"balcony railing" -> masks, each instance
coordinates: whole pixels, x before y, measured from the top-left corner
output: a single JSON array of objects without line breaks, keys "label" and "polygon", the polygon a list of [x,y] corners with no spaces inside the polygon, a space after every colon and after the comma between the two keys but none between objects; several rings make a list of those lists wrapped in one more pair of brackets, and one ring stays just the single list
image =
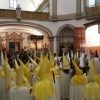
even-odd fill
[{"label": "balcony railing", "polygon": [[21,18],[27,19],[31,19],[42,20],[49,20],[49,13],[37,12],[32,12],[26,11],[22,11],[21,14]]},{"label": "balcony railing", "polygon": [[0,9],[0,17],[11,18],[16,18],[16,10],[10,10],[4,9]]},{"label": "balcony railing", "polygon": [[[28,19],[41,20],[49,20],[49,13],[37,12],[23,11],[21,11],[21,19]],[[16,10],[4,9],[0,9],[0,17],[5,18],[16,18],[17,15]]]},{"label": "balcony railing", "polygon": [[89,15],[100,14],[100,4],[96,4],[86,7],[86,14]]}]

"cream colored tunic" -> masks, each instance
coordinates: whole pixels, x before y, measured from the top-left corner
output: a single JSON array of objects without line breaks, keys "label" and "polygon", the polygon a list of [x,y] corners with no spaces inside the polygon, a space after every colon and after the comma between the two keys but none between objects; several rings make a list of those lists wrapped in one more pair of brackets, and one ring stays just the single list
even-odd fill
[{"label": "cream colored tunic", "polygon": [[12,87],[10,90],[9,94],[10,98],[10,100],[30,100],[30,89],[27,87],[22,87],[16,88]]},{"label": "cream colored tunic", "polygon": [[86,85],[74,85],[72,79],[74,78],[71,79],[70,88],[70,95],[69,100],[82,100],[83,96],[82,91],[85,86]]},{"label": "cream colored tunic", "polygon": [[[0,76],[0,100],[9,100],[9,91],[5,92],[4,88],[5,84],[5,77]],[[3,67],[0,67],[0,71],[2,68]]]}]

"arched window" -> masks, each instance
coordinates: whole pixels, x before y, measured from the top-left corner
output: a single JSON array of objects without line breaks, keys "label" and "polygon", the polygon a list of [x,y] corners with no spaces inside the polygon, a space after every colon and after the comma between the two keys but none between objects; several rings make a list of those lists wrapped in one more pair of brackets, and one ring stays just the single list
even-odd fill
[{"label": "arched window", "polygon": [[9,4],[10,8],[16,8],[17,6],[17,0],[9,0]]}]

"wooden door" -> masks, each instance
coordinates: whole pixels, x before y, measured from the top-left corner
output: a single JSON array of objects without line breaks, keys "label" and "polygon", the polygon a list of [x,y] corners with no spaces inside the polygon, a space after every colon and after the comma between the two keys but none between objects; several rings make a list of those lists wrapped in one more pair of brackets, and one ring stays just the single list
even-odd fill
[{"label": "wooden door", "polygon": [[75,27],[74,30],[74,52],[78,52],[76,51],[79,50],[85,51],[85,28],[83,27]]}]

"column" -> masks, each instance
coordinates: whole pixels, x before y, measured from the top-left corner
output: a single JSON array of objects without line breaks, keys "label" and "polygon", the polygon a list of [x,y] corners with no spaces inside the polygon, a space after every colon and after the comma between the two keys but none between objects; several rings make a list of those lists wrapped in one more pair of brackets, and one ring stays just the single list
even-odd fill
[{"label": "column", "polygon": [[53,21],[57,20],[57,0],[52,0],[52,20],[55,20]]},{"label": "column", "polygon": [[82,16],[81,11],[81,0],[76,0],[76,17],[81,17]]},{"label": "column", "polygon": [[50,50],[53,55],[54,53],[54,38],[56,37],[48,37],[50,44]]},{"label": "column", "polygon": [[83,5],[85,14],[86,16],[87,11],[87,0],[84,0],[84,5],[83,3],[84,7]]},{"label": "column", "polygon": [[56,36],[56,42],[57,48],[56,52],[59,53],[59,48],[60,36]]},{"label": "column", "polygon": [[48,8],[48,12],[50,12],[50,2],[49,1],[47,6]]},{"label": "column", "polygon": [[84,0],[84,11],[86,11],[87,4],[87,0]]}]

